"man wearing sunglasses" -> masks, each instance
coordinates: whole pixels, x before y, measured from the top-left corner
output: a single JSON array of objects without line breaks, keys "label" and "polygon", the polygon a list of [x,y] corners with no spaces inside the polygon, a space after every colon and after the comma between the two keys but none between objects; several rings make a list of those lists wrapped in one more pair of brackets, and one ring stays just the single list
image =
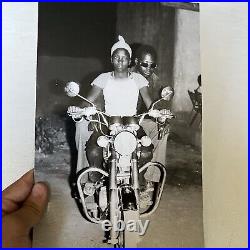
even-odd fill
[{"label": "man wearing sunglasses", "polygon": [[[153,102],[161,98],[161,90],[167,85],[163,85],[156,73],[157,65],[157,54],[155,50],[152,46],[148,45],[142,45],[136,50],[134,62],[134,66],[131,69],[132,72],[136,72],[139,73],[147,79],[149,83],[148,91]],[[140,97],[138,102],[138,106],[137,107],[138,113],[146,112],[148,110],[147,109],[141,97]],[[161,109],[166,108],[161,105]]]},{"label": "man wearing sunglasses", "polygon": [[[157,54],[153,47],[149,45],[142,45],[136,50],[134,64],[136,65],[130,69],[132,70],[130,71],[139,73],[145,77],[149,83],[148,91],[153,102],[161,98],[161,91],[165,86],[161,82],[155,71],[157,67]],[[162,139],[158,141],[158,131],[157,124],[153,120],[149,119],[145,119],[142,124],[142,126],[147,135],[150,137],[154,146],[153,161],[163,163],[161,164],[166,165],[166,159],[167,141],[169,133],[169,125],[165,127],[164,135]],[[169,95],[168,100],[163,100],[158,104],[156,106],[157,109],[165,109],[170,110],[171,105],[171,101],[174,95],[174,91],[172,87],[168,87],[170,92]],[[154,183],[157,178],[158,174],[155,170],[145,172],[145,177],[148,181],[148,187]],[[141,98],[139,98],[137,107],[138,113],[144,113],[147,109],[143,102]],[[150,188],[147,189],[150,190]]]}]

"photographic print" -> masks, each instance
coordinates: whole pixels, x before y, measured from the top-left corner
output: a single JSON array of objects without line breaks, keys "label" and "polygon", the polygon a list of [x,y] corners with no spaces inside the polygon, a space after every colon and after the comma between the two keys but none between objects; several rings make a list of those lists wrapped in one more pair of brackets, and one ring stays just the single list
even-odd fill
[{"label": "photographic print", "polygon": [[158,2],[152,3],[134,3],[130,2],[96,3],[48,3],[39,3],[38,30],[38,49],[36,107],[35,176],[37,180],[47,181],[52,191],[46,216],[35,229],[34,238],[34,247],[162,247],[168,248],[203,247],[202,168],[202,80],[200,60],[199,4]]}]

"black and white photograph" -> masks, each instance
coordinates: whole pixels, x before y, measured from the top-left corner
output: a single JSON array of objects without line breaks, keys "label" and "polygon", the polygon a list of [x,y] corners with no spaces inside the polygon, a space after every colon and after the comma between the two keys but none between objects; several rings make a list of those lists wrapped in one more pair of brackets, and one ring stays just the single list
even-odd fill
[{"label": "black and white photograph", "polygon": [[203,221],[202,174],[202,78],[200,58],[200,19],[198,3],[139,2],[39,2],[38,7],[38,33],[35,134],[35,177],[37,181],[46,181],[50,187],[50,200],[46,215],[40,224],[35,228],[33,238],[35,247],[94,247],[99,248],[112,247],[198,248],[204,247]]},{"label": "black and white photograph", "polygon": [[211,2],[2,2],[2,221],[2,248],[227,248],[246,248],[248,244],[248,108],[248,2]]}]

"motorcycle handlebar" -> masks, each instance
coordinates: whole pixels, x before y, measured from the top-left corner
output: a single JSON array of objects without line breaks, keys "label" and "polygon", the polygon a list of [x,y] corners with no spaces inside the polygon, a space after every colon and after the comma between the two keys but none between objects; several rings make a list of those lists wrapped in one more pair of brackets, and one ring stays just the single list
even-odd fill
[{"label": "motorcycle handlebar", "polygon": [[[149,111],[138,115],[134,115],[134,117],[136,117],[140,118],[139,121],[139,125],[141,124],[147,114],[148,115],[156,119],[161,118],[169,119],[176,118],[176,116],[171,113],[171,112],[167,114],[164,114],[164,110],[163,112],[159,111],[158,113],[157,110],[151,109]],[[107,117],[111,117],[110,115],[104,112],[99,110],[94,107],[96,109],[96,113],[95,114],[102,117],[104,123],[101,122],[99,118],[99,120],[94,120],[90,118],[91,115],[95,115],[93,114],[86,114],[84,108],[79,108],[78,112],[77,117],[81,117],[85,116],[87,120],[91,121],[92,122],[97,122],[104,125],[108,127],[108,122],[105,116]],[[76,117],[73,113],[69,113],[68,111],[68,115],[71,116],[74,121],[75,121]],[[156,112],[153,116],[153,111],[156,111]]]},{"label": "motorcycle handlebar", "polygon": [[144,119],[146,115],[150,115],[149,116],[156,119],[161,118],[170,119],[175,118],[177,117],[173,114],[171,113],[165,114],[160,112],[162,111],[159,111],[159,115],[156,116],[152,115],[152,109],[147,112],[142,114],[137,115],[137,117],[138,117],[142,116],[141,117],[139,121],[139,124],[141,124],[141,123]]}]

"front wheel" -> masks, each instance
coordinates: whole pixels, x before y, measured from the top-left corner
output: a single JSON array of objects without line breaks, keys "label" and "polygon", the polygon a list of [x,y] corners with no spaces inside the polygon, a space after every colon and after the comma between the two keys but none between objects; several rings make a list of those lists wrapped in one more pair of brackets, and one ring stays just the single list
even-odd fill
[{"label": "front wheel", "polygon": [[138,226],[139,216],[139,211],[135,210],[128,210],[124,211],[122,210],[120,211],[121,219],[124,223],[125,227],[124,230],[119,232],[118,237],[118,242],[115,246],[115,248],[137,248],[137,247],[139,240],[139,230]]}]

